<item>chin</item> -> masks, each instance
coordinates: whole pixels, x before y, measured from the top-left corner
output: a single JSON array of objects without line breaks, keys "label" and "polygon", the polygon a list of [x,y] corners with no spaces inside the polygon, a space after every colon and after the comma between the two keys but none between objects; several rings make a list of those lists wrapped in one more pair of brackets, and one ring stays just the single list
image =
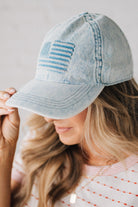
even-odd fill
[{"label": "chin", "polygon": [[75,145],[80,143],[78,142],[73,139],[72,141],[71,137],[63,137],[59,135],[59,138],[62,143],[66,145]]}]

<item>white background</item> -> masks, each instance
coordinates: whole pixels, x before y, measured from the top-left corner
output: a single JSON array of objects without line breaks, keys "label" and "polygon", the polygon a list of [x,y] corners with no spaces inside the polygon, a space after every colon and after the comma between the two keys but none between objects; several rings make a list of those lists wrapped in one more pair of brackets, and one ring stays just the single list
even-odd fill
[{"label": "white background", "polygon": [[[93,13],[101,13],[106,15],[113,19],[121,28],[125,34],[129,42],[132,52],[134,64],[134,77],[138,83],[138,60],[137,56],[138,50],[138,5],[137,0],[67,0],[0,0],[0,90],[7,88],[12,86],[16,88],[17,90],[34,77],[36,66],[36,62],[39,50],[44,37],[47,31],[53,26],[74,15],[87,11]],[[23,120],[26,112],[20,110],[21,115],[21,119]]]}]

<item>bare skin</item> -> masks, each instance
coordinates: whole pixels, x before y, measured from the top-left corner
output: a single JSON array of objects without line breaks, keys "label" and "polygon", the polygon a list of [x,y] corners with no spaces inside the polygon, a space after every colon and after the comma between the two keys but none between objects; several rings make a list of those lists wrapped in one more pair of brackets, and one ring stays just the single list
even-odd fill
[{"label": "bare skin", "polygon": [[10,207],[11,197],[11,185],[13,192],[18,185],[18,183],[13,181],[11,183],[11,174],[12,164],[14,156],[19,133],[20,119],[18,111],[18,110],[19,109],[6,106],[5,103],[16,91],[17,90],[10,90],[14,88],[9,88],[4,91],[0,91],[0,207]]}]

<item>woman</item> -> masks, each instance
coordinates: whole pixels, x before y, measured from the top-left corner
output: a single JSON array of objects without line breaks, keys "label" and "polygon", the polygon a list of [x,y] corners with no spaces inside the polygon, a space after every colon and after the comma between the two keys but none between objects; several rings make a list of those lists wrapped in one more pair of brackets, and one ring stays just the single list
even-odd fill
[{"label": "woman", "polygon": [[[137,206],[138,202],[137,197],[137,178],[138,162],[137,153],[138,149],[136,109],[137,92],[138,87],[133,77],[133,68],[131,52],[127,41],[124,35],[120,29],[112,20],[105,16],[98,14],[91,14],[87,12],[78,15],[56,26],[46,35],[40,51],[35,78],[28,83],[16,93],[15,88],[9,88],[4,91],[0,91],[1,125],[0,176],[0,206],[4,207],[13,206],[37,206],[41,207],[86,206]],[[11,179],[11,170],[19,131],[20,118],[18,112],[17,107],[25,109],[34,112],[27,122],[29,134],[23,144],[20,155],[15,160],[12,175]],[[10,192],[10,178],[11,180],[11,188],[12,194]]]}]

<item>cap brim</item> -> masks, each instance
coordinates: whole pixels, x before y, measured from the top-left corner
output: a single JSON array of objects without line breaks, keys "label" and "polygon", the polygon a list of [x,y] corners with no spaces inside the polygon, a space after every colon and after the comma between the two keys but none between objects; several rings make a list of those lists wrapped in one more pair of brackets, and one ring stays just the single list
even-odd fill
[{"label": "cap brim", "polygon": [[52,118],[58,119],[62,119],[69,118],[79,113],[89,106],[95,99],[100,93],[103,90],[104,86],[102,85],[98,85],[94,86],[86,84],[80,85],[74,85],[57,83],[53,83],[49,81],[46,82],[44,81],[33,79],[24,86],[9,99],[7,100],[6,105],[9,106],[20,108],[36,113],[40,115]]}]

